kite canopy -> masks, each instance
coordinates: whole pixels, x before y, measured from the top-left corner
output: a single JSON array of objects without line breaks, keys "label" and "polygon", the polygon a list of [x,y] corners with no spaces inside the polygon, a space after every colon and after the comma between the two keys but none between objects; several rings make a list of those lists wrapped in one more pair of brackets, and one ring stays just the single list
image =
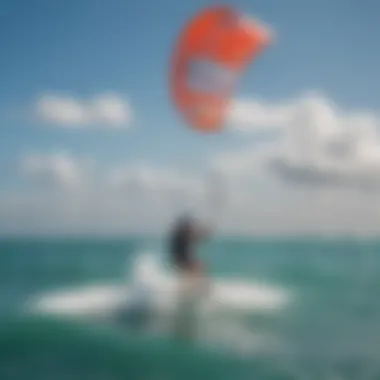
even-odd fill
[{"label": "kite canopy", "polygon": [[200,131],[218,131],[223,128],[224,122],[229,101],[239,77],[248,64],[270,43],[271,38],[268,30],[259,22],[241,15],[231,8],[227,7],[211,7],[204,10],[191,19],[180,35],[174,51],[171,69],[171,88],[173,100],[176,107],[191,127]]}]

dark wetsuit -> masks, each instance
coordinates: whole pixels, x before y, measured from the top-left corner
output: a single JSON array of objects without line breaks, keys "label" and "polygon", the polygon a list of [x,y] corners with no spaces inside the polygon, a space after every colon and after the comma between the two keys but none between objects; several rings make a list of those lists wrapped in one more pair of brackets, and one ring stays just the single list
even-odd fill
[{"label": "dark wetsuit", "polygon": [[192,225],[190,222],[184,222],[180,223],[172,230],[169,243],[169,251],[172,262],[181,270],[185,270],[190,268],[194,265],[196,260],[194,256],[194,251],[193,246],[195,242],[195,237],[193,236]]}]

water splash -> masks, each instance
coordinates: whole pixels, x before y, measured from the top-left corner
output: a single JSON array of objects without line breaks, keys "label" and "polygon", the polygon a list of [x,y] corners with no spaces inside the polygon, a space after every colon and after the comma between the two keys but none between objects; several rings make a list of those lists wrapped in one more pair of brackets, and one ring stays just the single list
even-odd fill
[{"label": "water splash", "polygon": [[100,284],[70,289],[62,289],[35,297],[27,305],[29,311],[60,316],[68,316],[76,318],[85,318],[90,321],[102,320],[107,323],[121,322],[136,325],[148,331],[166,335],[172,332],[191,335],[193,339],[215,347],[233,347],[241,352],[251,352],[278,344],[275,338],[262,331],[254,331],[251,326],[244,324],[242,317],[254,314],[276,314],[288,305],[294,295],[280,287],[239,279],[230,279],[214,278],[211,293],[204,297],[188,299],[183,298],[180,291],[181,279],[164,265],[158,254],[151,252],[141,252],[134,257],[132,265],[128,265],[128,273],[121,283],[111,284]]}]

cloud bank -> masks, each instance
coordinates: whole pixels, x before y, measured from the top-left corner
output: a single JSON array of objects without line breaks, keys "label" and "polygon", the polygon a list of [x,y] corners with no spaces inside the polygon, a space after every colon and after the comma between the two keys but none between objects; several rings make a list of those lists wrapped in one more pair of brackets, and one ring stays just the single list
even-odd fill
[{"label": "cloud bank", "polygon": [[[244,134],[245,144],[252,138],[252,147],[220,152],[208,157],[206,176],[195,171],[191,173],[176,165],[164,168],[149,162],[136,162],[122,163],[105,169],[90,157],[79,157],[63,151],[28,154],[20,157],[19,172],[23,179],[34,186],[27,192],[0,195],[0,229],[7,232],[117,234],[136,232],[164,232],[175,216],[185,211],[194,211],[196,215],[214,221],[222,234],[380,234],[380,160],[379,117],[374,111],[344,110],[320,94],[306,94],[298,98],[276,103],[248,99],[234,102],[230,117],[230,125],[237,133]],[[256,132],[264,129],[276,131],[272,140],[259,144],[255,140]],[[83,122],[89,118],[77,110],[70,119]]]},{"label": "cloud bank", "polygon": [[244,101],[240,104],[235,105],[232,121],[233,125],[243,126],[246,133],[254,131],[260,128],[272,128],[277,129],[281,136],[276,142],[260,149],[232,153],[219,158],[219,165],[226,167],[232,164],[231,170],[251,170],[259,167],[282,181],[296,185],[303,185],[329,187],[355,188],[365,190],[378,190],[380,183],[380,137],[379,133],[380,119],[378,115],[367,111],[355,111],[345,112],[327,99],[317,94],[308,94],[297,99],[281,104],[262,104],[256,101]]},{"label": "cloud bank", "polygon": [[90,99],[85,100],[69,96],[53,94],[44,94],[36,102],[34,109],[35,114],[38,120],[44,123],[65,127],[76,127],[99,126],[114,128],[117,127],[125,127],[129,125],[132,119],[132,110],[128,101],[121,96],[116,94],[101,94]]}]

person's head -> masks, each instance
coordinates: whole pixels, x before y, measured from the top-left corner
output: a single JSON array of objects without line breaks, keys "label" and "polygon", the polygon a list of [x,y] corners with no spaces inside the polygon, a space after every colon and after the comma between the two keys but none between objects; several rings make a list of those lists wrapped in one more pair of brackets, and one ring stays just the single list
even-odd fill
[{"label": "person's head", "polygon": [[186,226],[188,227],[193,225],[194,224],[194,220],[192,216],[188,213],[183,213],[185,214],[180,215],[176,222],[177,225],[182,226]]},{"label": "person's head", "polygon": [[196,236],[198,240],[199,239],[203,240],[208,238],[211,236],[212,232],[211,228],[189,213],[184,213],[178,217],[175,223],[177,229],[178,228],[183,229],[188,229],[192,231],[193,231],[194,236]]}]

